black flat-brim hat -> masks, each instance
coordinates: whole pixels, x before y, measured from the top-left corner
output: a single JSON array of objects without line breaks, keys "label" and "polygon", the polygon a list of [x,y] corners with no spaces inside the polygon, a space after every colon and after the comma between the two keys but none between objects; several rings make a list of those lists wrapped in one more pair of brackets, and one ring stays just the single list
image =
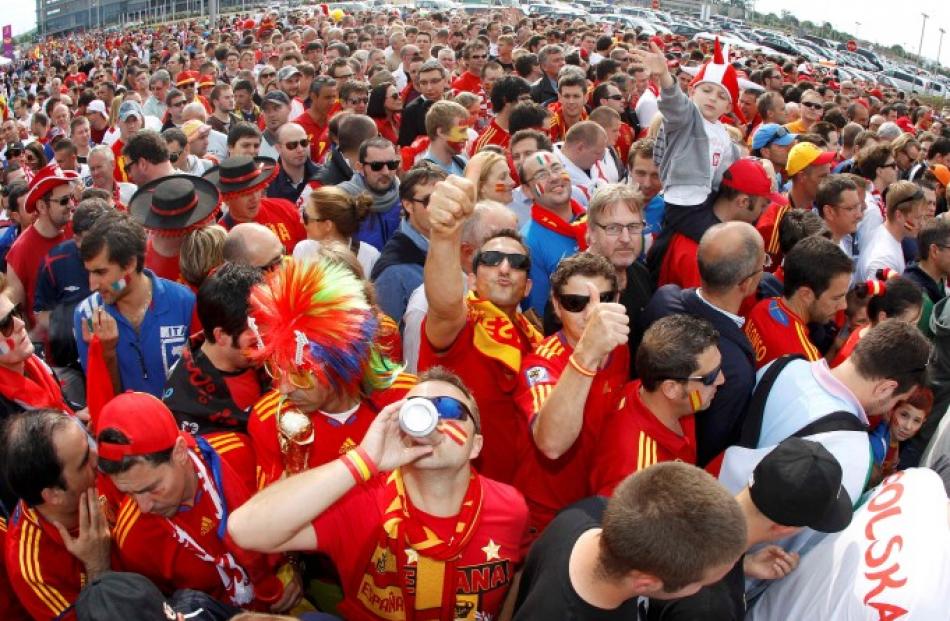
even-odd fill
[{"label": "black flat-brim hat", "polygon": [[147,183],[140,187],[130,200],[128,208],[133,218],[147,229],[155,231],[187,231],[201,226],[211,221],[220,204],[221,196],[214,184],[200,177],[182,174],[163,177]]},{"label": "black flat-brim hat", "polygon": [[216,186],[225,199],[230,195],[237,194],[256,189],[261,186],[266,186],[276,175],[278,170],[276,160],[263,156],[254,157],[242,155],[226,159],[221,164],[206,171],[202,177]]}]

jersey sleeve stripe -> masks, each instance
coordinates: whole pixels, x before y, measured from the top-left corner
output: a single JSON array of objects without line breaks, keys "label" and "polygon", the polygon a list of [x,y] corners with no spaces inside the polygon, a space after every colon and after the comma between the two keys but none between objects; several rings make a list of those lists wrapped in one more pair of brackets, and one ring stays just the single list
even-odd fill
[{"label": "jersey sleeve stripe", "polygon": [[807,358],[811,361],[819,360],[820,355],[816,347],[811,342],[803,325],[796,323],[795,327],[797,336]]},{"label": "jersey sleeve stripe", "polygon": [[69,604],[58,591],[43,582],[38,553],[41,536],[41,530],[37,527],[27,524],[21,533],[20,546],[20,566],[22,573],[30,587],[36,595],[54,614],[58,615],[68,608]]},{"label": "jersey sleeve stripe", "polygon": [[638,472],[644,468],[643,463],[644,451],[644,447],[645,433],[641,431],[638,438],[637,465],[637,470]]}]

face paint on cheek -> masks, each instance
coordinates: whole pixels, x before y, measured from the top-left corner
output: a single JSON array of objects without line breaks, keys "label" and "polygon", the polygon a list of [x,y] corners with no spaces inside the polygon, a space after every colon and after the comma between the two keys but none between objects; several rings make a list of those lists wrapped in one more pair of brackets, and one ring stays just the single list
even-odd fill
[{"label": "face paint on cheek", "polygon": [[110,289],[115,293],[119,293],[123,291],[128,285],[129,276],[123,276],[118,280],[114,282],[110,285]]},{"label": "face paint on cheek", "polygon": [[468,133],[466,127],[459,125],[451,128],[447,135],[448,141],[453,142],[460,142],[465,143],[468,139]]},{"label": "face paint on cheek", "polygon": [[535,192],[539,197],[544,195],[544,187],[540,182],[534,184],[534,190]]},{"label": "face paint on cheek", "polygon": [[700,394],[699,390],[690,391],[688,395],[691,407],[694,412],[698,412],[705,409],[702,402],[702,398]]},{"label": "face paint on cheek", "polygon": [[494,187],[494,191],[500,193],[504,192],[508,190],[508,188],[507,184],[499,182],[497,182]]},{"label": "face paint on cheek", "polygon": [[4,338],[0,340],[0,355],[5,355],[11,352],[15,347],[15,341],[11,338]]},{"label": "face paint on cheek", "polygon": [[451,440],[460,446],[463,446],[468,437],[468,433],[461,424],[455,421],[441,421],[438,426],[437,429]]}]

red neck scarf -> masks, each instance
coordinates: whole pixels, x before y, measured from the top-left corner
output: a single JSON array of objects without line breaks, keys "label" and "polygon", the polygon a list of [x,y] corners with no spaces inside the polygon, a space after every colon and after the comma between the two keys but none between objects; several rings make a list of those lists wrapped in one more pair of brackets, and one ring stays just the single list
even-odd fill
[{"label": "red neck scarf", "polygon": [[0,393],[6,398],[19,404],[28,410],[48,408],[60,410],[72,414],[74,410],[64,401],[61,385],[44,362],[33,354],[24,362],[24,370],[22,374],[13,371],[4,367],[0,367]]},{"label": "red neck scarf", "polygon": [[580,251],[584,251],[587,247],[586,235],[587,231],[587,221],[585,209],[576,201],[571,198],[570,205],[574,219],[569,224],[549,210],[535,203],[531,207],[531,217],[534,222],[546,228],[562,235],[576,240]]},{"label": "red neck scarf", "polygon": [[378,539],[369,550],[365,572],[357,577],[340,609],[345,617],[360,611],[381,618],[414,621],[433,621],[456,618],[456,587],[458,583],[456,565],[463,551],[480,524],[483,495],[481,480],[473,469],[470,474],[469,484],[458,514],[452,537],[446,541],[415,517],[406,492],[400,470],[395,470],[388,476],[384,493],[386,510]]}]

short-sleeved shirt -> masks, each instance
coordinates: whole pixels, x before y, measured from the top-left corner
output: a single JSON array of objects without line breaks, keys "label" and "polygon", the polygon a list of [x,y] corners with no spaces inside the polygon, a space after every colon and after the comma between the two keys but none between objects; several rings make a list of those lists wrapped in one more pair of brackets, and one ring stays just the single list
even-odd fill
[{"label": "short-sleeved shirt", "polygon": [[658,286],[674,284],[684,288],[698,287],[701,283],[698,265],[698,242],[680,233],[674,233],[664,256],[660,269],[658,281]]},{"label": "short-sleeved shirt", "polygon": [[532,547],[525,562],[517,596],[513,621],[531,621],[555,619],[559,621],[629,621],[638,619],[638,598],[629,599],[614,610],[602,609],[589,604],[577,594],[571,582],[569,571],[570,558],[577,540],[586,532],[600,527],[607,499],[594,497],[586,499],[561,512],[552,522]]},{"label": "short-sleeved shirt", "polygon": [[[583,423],[578,437],[567,451],[557,459],[548,459],[531,440],[531,450],[525,452],[517,474],[516,486],[525,496],[531,515],[530,524],[533,533],[540,533],[558,511],[573,503],[594,493],[589,484],[589,473],[593,458],[597,450],[596,439],[607,413],[613,410],[629,374],[629,349],[625,346],[619,346],[612,352],[604,369],[599,370],[591,384],[583,410]],[[573,349],[566,341],[561,331],[545,339],[523,362],[519,388],[515,398],[522,414],[528,420],[529,430],[566,368]]]},{"label": "short-sleeved shirt", "polygon": [[65,305],[75,304],[90,294],[88,273],[85,269],[75,240],[67,240],[53,247],[43,259],[38,275],[33,307],[35,312],[48,311],[60,304]]},{"label": "short-sleeved shirt", "polygon": [[302,126],[305,131],[310,142],[310,158],[313,162],[317,163],[321,162],[330,145],[330,141],[328,136],[329,122],[325,125],[321,126],[316,123],[306,110],[292,121]]},{"label": "short-sleeved shirt", "polygon": [[[297,243],[307,237],[306,231],[300,219],[300,215],[294,204],[284,199],[264,197],[261,199],[259,211],[253,222],[266,226],[275,233],[285,248],[285,253],[291,255]],[[229,230],[238,223],[228,214],[221,218],[218,223]]]},{"label": "short-sleeved shirt", "polygon": [[39,271],[44,258],[55,246],[72,237],[71,226],[51,239],[39,234],[34,226],[30,226],[19,235],[11,247],[6,258],[8,268],[13,270],[22,284],[25,295],[25,305],[31,326],[33,323],[33,311],[36,285]]},{"label": "short-sleeved shirt", "polygon": [[[358,446],[375,417],[384,406],[402,399],[407,391],[416,383],[415,375],[401,374],[392,386],[361,399],[357,407],[342,421],[321,412],[312,412],[309,417],[314,429],[314,440],[310,447],[307,462],[307,468],[317,467],[335,459]],[[286,401],[281,405],[281,394],[275,389],[264,395],[252,409],[248,423],[248,429],[257,457],[258,467],[264,484],[269,484],[281,478],[285,472],[285,459],[280,447],[277,424],[277,407],[287,408],[290,404]]]},{"label": "short-sleeved shirt", "polygon": [[[527,520],[527,508],[522,497],[514,488],[479,475],[483,496],[478,526],[455,562],[458,579],[455,585],[457,602],[467,604],[467,613],[456,618],[468,620],[497,618],[521,558],[521,548]],[[364,572],[375,541],[380,537],[383,516],[387,513],[385,478],[379,477],[352,490],[312,522],[319,549],[329,555],[336,565],[343,583],[345,601],[355,598],[356,594],[346,592],[347,587],[356,583]],[[410,511],[444,540],[452,538],[457,517],[441,518],[429,515],[412,506],[410,501]],[[364,583],[360,596],[363,601],[377,601],[382,605],[397,600],[401,606],[402,600],[399,589],[376,592],[373,583]],[[379,614],[347,614],[348,621],[371,621],[401,618],[381,607]],[[406,570],[408,575],[413,576],[411,559]],[[354,603],[353,608],[366,609]]]},{"label": "short-sleeved shirt", "polygon": [[[470,313],[463,328],[449,348],[441,352],[434,349],[425,334],[425,317],[422,327],[423,340],[420,347],[418,368],[422,371],[437,365],[445,367],[459,376],[472,393],[479,408],[484,445],[475,467],[486,477],[511,484],[518,467],[528,434],[526,418],[518,410],[514,398],[518,385],[518,372],[479,350],[474,341],[476,334],[473,320]],[[528,338],[515,329],[520,340],[522,355],[530,353],[532,346]]]},{"label": "short-sleeved shirt", "polygon": [[152,286],[152,300],[137,331],[114,304],[104,304],[100,293],[93,293],[78,305],[74,313],[74,332],[82,366],[86,370],[88,345],[82,338],[82,322],[89,320],[97,307],[104,306],[106,310],[117,322],[119,335],[116,351],[118,366],[123,390],[132,390],[150,393],[158,398],[162,397],[166,380],[188,340],[195,301],[195,296],[187,287],[158,277],[148,269],[143,272],[150,278]]},{"label": "short-sleeved shirt", "polygon": [[694,465],[697,459],[694,416],[690,415],[679,418],[682,434],[677,433],[665,425],[641,400],[639,394],[641,383],[638,379],[627,385],[617,409],[607,417],[601,429],[597,444],[600,449],[595,457],[591,473],[591,485],[596,494],[610,496],[618,484],[628,476],[659,462],[680,461]]},{"label": "short-sleeved shirt", "polygon": [[752,345],[755,356],[755,364],[758,369],[779,357],[788,354],[800,354],[809,360],[817,360],[822,356],[816,346],[811,342],[807,324],[791,310],[780,297],[762,299],[750,310],[744,329],[745,333]]},{"label": "short-sleeved shirt", "polygon": [[487,146],[492,145],[498,146],[507,151],[510,143],[510,133],[504,129],[497,123],[494,117],[489,124],[476,139],[471,148],[470,155],[474,155]]}]

